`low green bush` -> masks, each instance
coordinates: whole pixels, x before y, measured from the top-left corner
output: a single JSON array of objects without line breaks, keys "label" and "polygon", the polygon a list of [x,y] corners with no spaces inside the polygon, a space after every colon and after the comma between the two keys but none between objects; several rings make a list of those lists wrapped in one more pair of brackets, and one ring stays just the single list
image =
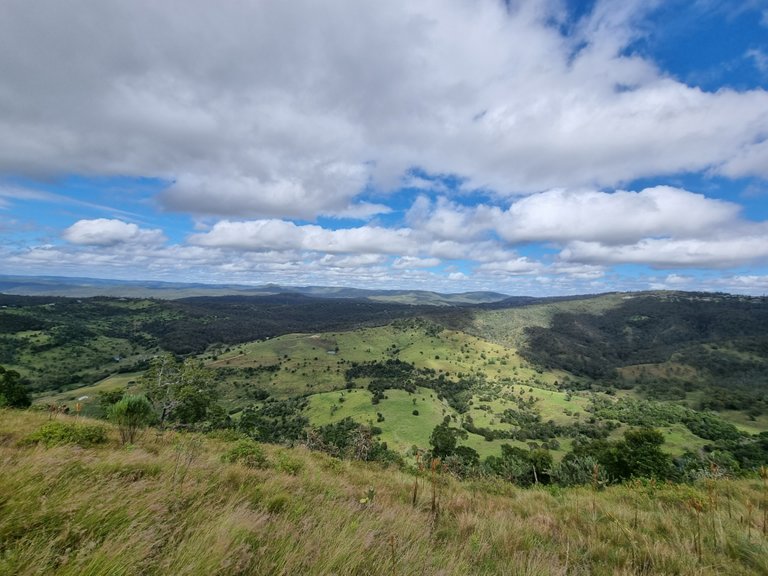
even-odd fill
[{"label": "low green bush", "polygon": [[267,458],[262,447],[254,441],[249,439],[244,439],[238,441],[221,456],[222,461],[229,463],[238,463],[251,468],[265,468],[268,464]]},{"label": "low green bush", "polygon": [[278,457],[275,467],[278,471],[284,472],[294,476],[298,475],[304,469],[304,463],[300,460],[292,456],[286,452],[281,452]]},{"label": "low green bush", "polygon": [[42,444],[48,447],[66,444],[74,444],[84,447],[88,447],[99,444],[104,444],[107,440],[107,433],[105,427],[98,425],[89,425],[76,423],[51,421],[45,424],[38,430],[30,435],[25,439],[25,443],[30,444]]}]

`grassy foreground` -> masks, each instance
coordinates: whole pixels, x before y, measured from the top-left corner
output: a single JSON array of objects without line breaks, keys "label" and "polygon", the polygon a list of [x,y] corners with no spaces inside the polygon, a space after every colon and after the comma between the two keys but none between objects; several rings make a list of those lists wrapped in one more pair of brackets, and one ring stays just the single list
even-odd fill
[{"label": "grassy foreground", "polygon": [[[761,480],[714,480],[695,486],[650,485],[618,486],[595,491],[591,488],[522,490],[500,481],[463,483],[442,475],[417,477],[407,472],[359,463],[344,462],[300,448],[263,447],[268,461],[262,469],[223,463],[220,456],[234,444],[222,439],[148,431],[133,447],[119,447],[117,432],[108,427],[108,443],[94,447],[29,445],[21,442],[48,421],[48,414],[0,410],[0,575],[62,574],[80,575],[293,574],[337,575],[596,574],[768,574],[768,549],[766,537],[766,489]],[[419,482],[416,505],[412,505],[415,480]],[[59,416],[60,421],[73,422],[75,418]],[[437,511],[432,509],[433,487]]]}]

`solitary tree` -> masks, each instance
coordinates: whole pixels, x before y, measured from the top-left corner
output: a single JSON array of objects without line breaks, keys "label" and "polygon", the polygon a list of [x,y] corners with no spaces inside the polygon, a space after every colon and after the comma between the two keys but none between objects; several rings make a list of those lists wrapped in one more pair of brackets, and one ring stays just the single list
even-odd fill
[{"label": "solitary tree", "polygon": [[25,408],[31,405],[31,399],[29,393],[18,372],[11,370],[7,370],[0,365],[0,407],[9,406],[7,407]]},{"label": "solitary tree", "polygon": [[638,477],[655,478],[665,480],[673,475],[674,469],[671,457],[662,451],[661,447],[665,440],[663,435],[660,431],[650,428],[639,428],[628,430],[624,433],[624,440],[618,443],[616,448],[615,467],[614,471],[617,477],[622,478]]},{"label": "solitary tree", "polygon": [[467,438],[467,432],[462,429],[453,428],[449,426],[450,418],[446,417],[443,422],[434,428],[431,434],[429,442],[432,447],[433,456],[444,459],[454,453],[459,439]]},{"label": "solitary tree", "polygon": [[201,362],[190,359],[180,362],[172,354],[165,354],[155,359],[141,381],[142,387],[155,410],[161,427],[165,426],[168,422],[177,422],[181,424],[189,424],[203,421],[215,414],[216,386],[212,371],[204,367]]},{"label": "solitary tree", "polygon": [[130,395],[123,398],[112,406],[109,411],[110,417],[118,426],[121,438],[123,444],[134,442],[140,429],[147,425],[153,419],[154,413],[153,407],[146,397],[142,395]]}]

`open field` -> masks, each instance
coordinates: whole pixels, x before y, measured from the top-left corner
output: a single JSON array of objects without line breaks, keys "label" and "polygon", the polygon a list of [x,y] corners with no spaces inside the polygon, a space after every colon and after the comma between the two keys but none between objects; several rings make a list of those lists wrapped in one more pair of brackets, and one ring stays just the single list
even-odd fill
[{"label": "open field", "polygon": [[[220,402],[232,414],[251,402],[248,390],[261,389],[278,399],[309,395],[310,403],[306,413],[312,425],[319,426],[350,416],[360,423],[374,425],[382,430],[381,439],[402,454],[414,447],[427,448],[430,433],[446,414],[453,416],[454,426],[461,427],[467,417],[479,428],[513,434],[519,427],[504,421],[505,410],[515,412],[522,406],[525,412],[537,415],[541,422],[567,427],[588,419],[592,392],[563,392],[553,388],[567,374],[534,369],[513,350],[452,329],[436,331],[430,323],[401,321],[391,325],[345,332],[287,335],[268,340],[212,349],[203,356],[207,365],[219,373]],[[482,384],[471,395],[467,415],[460,415],[429,388],[412,395],[402,390],[388,390],[386,399],[375,405],[371,403],[371,393],[363,389],[347,390],[346,370],[355,364],[373,360],[384,362],[391,359],[406,361],[420,368],[429,368],[454,379],[469,375],[480,376]],[[49,393],[37,398],[35,402],[67,404],[72,409],[80,397],[84,415],[102,415],[97,393],[123,388],[136,381],[140,373],[112,375],[95,385],[61,393]],[[677,457],[687,450],[698,450],[707,443],[680,425],[658,427],[665,433],[664,450]],[[487,439],[477,434],[470,433],[461,443],[476,450],[481,458],[499,455],[503,443],[527,449],[529,441],[510,438]],[[760,420],[750,421],[740,412],[722,413],[750,434],[766,429]],[[556,461],[573,445],[571,435],[554,435],[551,450]],[[627,426],[620,425],[609,435],[612,440],[620,440]],[[620,397],[638,397],[634,391],[621,391]],[[367,386],[368,379],[355,380],[356,387]]]},{"label": "open field", "polygon": [[[422,448],[428,447],[430,433],[443,419],[446,414],[456,414],[452,408],[435,397],[434,391],[419,387],[414,395],[402,390],[388,390],[385,399],[374,405],[371,401],[372,394],[368,391],[356,389],[340,393],[336,392],[317,394],[310,397],[310,405],[306,412],[314,425],[323,425],[349,417],[361,423],[379,427],[382,431],[380,439],[387,443],[389,447],[401,453],[408,451],[413,445]],[[378,414],[382,414],[383,420],[378,421]],[[413,415],[414,410],[419,415]]]},{"label": "open field", "polygon": [[[244,408],[269,411],[270,402],[308,397],[307,414],[300,415],[302,401],[276,405],[278,410],[288,406],[300,423],[291,436],[271,437],[271,441],[294,441],[308,424],[315,427],[350,416],[359,422],[376,426],[389,446],[404,454],[414,445],[426,449],[431,431],[448,414],[453,426],[469,432],[460,444],[474,448],[482,458],[499,455],[504,443],[527,450],[545,447],[556,461],[591,438],[619,442],[630,428],[649,425],[660,430],[666,439],[662,449],[677,457],[688,451],[706,454],[722,451],[737,455],[733,470],[753,469],[761,462],[762,440],[753,436],[768,430],[765,402],[759,394],[763,370],[761,328],[749,319],[761,309],[757,301],[667,293],[638,295],[612,294],[492,310],[487,308],[383,308],[290,296],[267,299],[205,299],[175,303],[141,300],[99,298],[90,300],[9,300],[0,313],[0,354],[22,364],[2,362],[8,369],[18,368],[32,382],[36,404],[82,404],[82,415],[103,416],[100,393],[127,389],[142,373],[117,371],[144,369],[152,357],[166,350],[185,350],[188,358],[200,358],[215,374],[215,400],[237,426]],[[377,388],[387,397],[374,406],[368,387]],[[431,387],[412,395],[397,389],[416,385]],[[674,405],[705,412],[700,416],[673,411]],[[295,326],[318,329],[275,336]],[[335,320],[338,314],[348,314],[350,329]],[[539,347],[532,351],[528,334],[535,334]],[[386,376],[387,363],[399,367],[393,376]],[[732,383],[718,388],[721,376],[732,377]],[[702,322],[688,322],[691,313]],[[316,326],[337,326],[322,332]],[[260,340],[238,341],[247,335]],[[739,335],[746,325],[749,337]],[[227,422],[225,414],[215,425]]]},{"label": "open field", "polygon": [[131,391],[142,373],[126,373],[112,375],[91,386],[86,386],[64,392],[49,392],[35,397],[35,404],[53,404],[67,406],[73,411],[76,403],[81,403],[83,416],[102,416],[103,412],[99,405],[99,393],[121,390]]}]

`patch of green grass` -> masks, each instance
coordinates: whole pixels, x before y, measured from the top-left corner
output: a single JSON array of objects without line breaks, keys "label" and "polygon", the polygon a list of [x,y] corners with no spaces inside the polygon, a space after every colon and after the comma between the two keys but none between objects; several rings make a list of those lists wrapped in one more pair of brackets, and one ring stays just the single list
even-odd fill
[{"label": "patch of green grass", "polygon": [[[359,422],[382,428],[380,439],[387,443],[388,447],[401,453],[405,452],[415,445],[421,448],[428,448],[430,434],[435,427],[442,422],[445,415],[456,414],[452,408],[437,398],[434,391],[426,388],[417,388],[417,393],[411,394],[403,390],[387,390],[385,399],[374,405],[371,401],[372,397],[370,391],[357,389],[341,392],[322,393],[311,396],[306,412],[312,424],[317,426],[339,421],[348,416]],[[384,420],[379,423],[377,413],[383,414]],[[418,416],[413,415],[414,409],[419,412]]]},{"label": "patch of green grass", "polygon": [[758,416],[753,419],[742,411],[722,411],[717,414],[734,425],[739,429],[750,434],[756,435],[768,430],[768,415],[762,415]]},{"label": "patch of green grass", "polygon": [[607,294],[594,298],[579,299],[497,310],[480,310],[473,316],[470,331],[475,334],[480,334],[493,341],[517,349],[526,343],[525,329],[532,326],[549,327],[552,318],[556,313],[562,312],[599,314],[620,305],[623,301],[623,296],[619,294]]},{"label": "patch of green grass", "polygon": [[695,435],[682,424],[676,424],[670,427],[658,428],[664,435],[665,443],[661,446],[664,451],[674,456],[679,456],[688,451],[697,452],[710,442],[702,439]]},{"label": "patch of green grass", "polygon": [[[562,377],[563,373],[538,371],[531,367],[513,350],[463,332],[449,330],[433,331],[419,323],[400,322],[391,325],[373,328],[362,328],[354,331],[316,334],[291,334],[267,340],[211,350],[203,356],[208,366],[220,369],[237,369],[238,375],[226,377],[222,391],[232,409],[249,402],[244,390],[249,386],[256,386],[279,398],[339,390],[346,386],[345,371],[354,363],[397,359],[414,364],[418,368],[432,369],[454,379],[478,373],[490,381],[508,380],[536,386],[549,386]],[[265,371],[261,368],[279,365],[278,371]],[[250,376],[245,375],[248,368],[255,372]]]},{"label": "patch of green grass", "polygon": [[85,386],[65,392],[55,393],[47,393],[40,395],[35,398],[35,403],[41,404],[54,403],[67,404],[76,401],[84,396],[88,396],[90,398],[81,400],[82,403],[95,400],[100,392],[112,391],[123,388],[131,388],[141,376],[142,373],[133,372],[135,373],[114,374],[90,386]]},{"label": "patch of green grass", "polygon": [[110,376],[93,385],[78,388],[64,392],[54,393],[49,392],[38,396],[34,399],[34,404],[42,406],[52,404],[67,406],[71,412],[75,411],[76,404],[80,403],[83,416],[90,416],[99,417],[103,416],[103,411],[99,403],[99,393],[125,389],[129,391],[136,385],[136,381],[140,378],[141,373],[124,373]]},{"label": "patch of green grass", "polygon": [[488,442],[484,437],[474,434],[468,434],[468,437],[459,441],[459,445],[467,446],[477,451],[482,461],[489,456],[501,456],[501,446],[506,444],[528,450],[527,443],[509,439],[496,439]]}]

